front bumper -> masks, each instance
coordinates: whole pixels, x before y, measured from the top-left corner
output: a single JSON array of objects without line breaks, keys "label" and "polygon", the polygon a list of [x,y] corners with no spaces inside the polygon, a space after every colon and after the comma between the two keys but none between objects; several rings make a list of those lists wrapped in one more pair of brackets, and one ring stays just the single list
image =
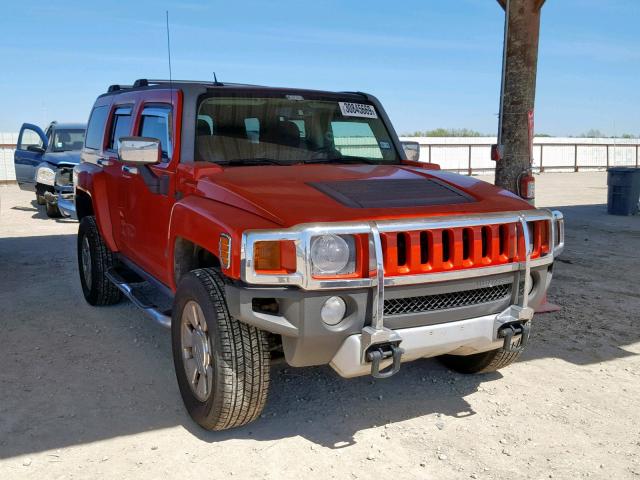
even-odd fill
[{"label": "front bumper", "polygon": [[[271,288],[229,287],[227,293],[231,313],[240,320],[281,336],[286,361],[293,366],[331,364],[342,376],[355,376],[371,372],[374,376],[385,377],[395,373],[402,362],[422,357],[448,353],[467,354],[494,349],[500,346],[498,327],[502,324],[513,332],[522,332],[521,345],[525,344],[534,310],[542,301],[551,279],[553,260],[564,248],[564,224],[561,212],[536,210],[482,215],[355,223],[303,225],[284,231],[248,231],[242,236],[242,279],[249,284],[275,285]],[[507,223],[516,224],[524,247],[518,261],[491,266],[400,276],[385,276],[382,233],[473,227]],[[375,277],[342,280],[314,280],[310,274],[309,247],[312,236],[326,233],[341,234],[368,234],[374,253]],[[457,301],[452,308],[428,308],[394,315],[392,309],[387,310],[388,300],[400,299],[400,303],[421,303],[414,299],[479,290],[505,284],[511,284],[511,293],[499,298],[460,305]],[[296,244],[296,272],[284,275],[267,275],[257,272],[253,265],[255,242],[289,240]],[[329,326],[321,320],[320,313],[324,302],[332,296],[341,296],[347,306],[345,318],[337,325]],[[549,221],[547,252],[533,259],[534,232],[529,221]],[[271,306],[265,311],[256,308],[256,299],[265,301]],[[388,353],[394,357],[393,368],[383,374],[380,370],[390,363]],[[504,343],[505,348],[511,349],[511,344]]]},{"label": "front bumper", "polygon": [[55,186],[54,188],[54,192],[46,191],[44,195],[47,202],[52,205],[57,205],[62,215],[66,217],[76,218],[76,211],[75,207],[73,187],[70,190],[68,186],[63,187]]},{"label": "front bumper", "polygon": [[[372,324],[371,308],[373,297],[372,289],[362,289],[306,291],[292,287],[253,287],[241,284],[226,285],[226,299],[232,316],[242,322],[281,336],[285,359],[289,365],[299,367],[330,364],[342,377],[368,374],[372,365],[362,359],[363,344],[362,339],[363,330]],[[507,285],[510,292],[504,297],[474,304],[403,314],[384,314],[385,326],[399,335],[405,353],[402,357],[403,362],[418,358],[450,353],[469,354],[500,347],[495,328],[499,323],[506,323],[504,312],[509,312],[512,305],[519,303],[517,295],[521,295],[522,277],[518,272],[438,283],[385,288],[385,298],[390,301],[401,299],[469,292],[486,285]],[[552,265],[547,265],[530,270],[533,285],[528,301],[529,308],[538,308],[552,279]],[[321,319],[320,314],[324,301],[335,295],[342,297],[347,305],[346,318],[336,326],[327,325]],[[278,313],[269,313],[256,309],[256,303],[266,299],[273,300],[278,306]]]},{"label": "front bumper", "polygon": [[[460,321],[395,330],[394,332],[399,335],[403,351],[402,362],[412,361],[420,358],[431,357],[447,354],[466,355],[483,352],[500,348],[505,341],[498,338],[498,329],[506,323],[519,321],[515,312],[509,307],[499,314],[483,316]],[[347,337],[329,363],[331,367],[342,377],[348,378],[370,374],[371,364],[362,362],[362,352],[365,347],[361,333]],[[392,365],[392,359],[385,359],[380,362],[380,369],[384,369]]]}]

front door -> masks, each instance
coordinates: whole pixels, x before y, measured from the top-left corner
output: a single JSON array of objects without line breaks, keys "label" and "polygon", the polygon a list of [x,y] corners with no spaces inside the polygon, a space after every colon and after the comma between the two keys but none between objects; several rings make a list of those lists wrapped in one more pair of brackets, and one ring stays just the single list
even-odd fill
[{"label": "front door", "polygon": [[14,162],[17,181],[21,189],[30,190],[34,190],[35,184],[35,176],[36,170],[42,161],[43,156],[47,147],[47,139],[43,131],[35,125],[26,123],[22,125],[18,138],[18,143],[14,155]]},{"label": "front door", "polygon": [[[173,136],[174,115],[171,106],[167,103],[144,104],[138,109],[139,113],[133,135],[157,139],[161,142],[162,160],[156,165],[134,167],[122,164],[122,184],[124,188],[122,217],[125,248],[128,256],[139,266],[165,284],[170,283],[167,277],[168,227],[174,199]],[[163,99],[162,92],[157,92],[159,99]]]}]

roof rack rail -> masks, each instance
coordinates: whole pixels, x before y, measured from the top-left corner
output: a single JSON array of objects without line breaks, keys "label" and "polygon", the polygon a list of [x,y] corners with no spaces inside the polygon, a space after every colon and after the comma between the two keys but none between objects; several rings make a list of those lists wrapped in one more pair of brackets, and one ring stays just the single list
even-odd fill
[{"label": "roof rack rail", "polygon": [[134,81],[132,85],[125,85],[113,84],[108,87],[107,93],[111,93],[127,89],[142,88],[157,85],[177,85],[181,84],[196,85],[203,85],[216,87],[217,86],[232,86],[255,87],[261,87],[260,85],[241,83],[225,82],[190,80],[178,80],[156,79],[147,79],[141,78]]},{"label": "roof rack rail", "polygon": [[198,80],[183,80],[175,79],[171,80],[165,79],[137,79],[134,83],[134,87],[141,87],[153,85],[160,85],[183,84],[201,85],[222,86],[228,85],[245,86],[255,87],[260,86],[252,84],[214,81],[206,80],[208,81]]},{"label": "roof rack rail", "polygon": [[108,87],[107,93],[111,93],[113,92],[132,88],[132,86],[130,85],[125,85],[113,84]]}]

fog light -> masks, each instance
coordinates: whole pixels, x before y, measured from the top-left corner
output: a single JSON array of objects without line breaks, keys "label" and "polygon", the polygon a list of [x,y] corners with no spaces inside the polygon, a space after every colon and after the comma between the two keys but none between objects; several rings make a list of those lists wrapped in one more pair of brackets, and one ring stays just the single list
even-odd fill
[{"label": "fog light", "polygon": [[346,311],[346,305],[343,299],[337,296],[333,296],[326,300],[322,308],[321,313],[321,317],[323,322],[329,325],[333,326],[338,324],[344,318]]}]

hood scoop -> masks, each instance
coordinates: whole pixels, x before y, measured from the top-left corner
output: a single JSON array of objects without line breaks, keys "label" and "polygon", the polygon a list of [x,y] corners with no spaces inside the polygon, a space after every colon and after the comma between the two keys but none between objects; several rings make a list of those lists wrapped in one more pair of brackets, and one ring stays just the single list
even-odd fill
[{"label": "hood scoop", "polygon": [[446,205],[474,202],[473,197],[448,184],[435,179],[421,178],[412,179],[383,179],[318,182],[308,184],[347,207],[356,208],[384,208]]}]

